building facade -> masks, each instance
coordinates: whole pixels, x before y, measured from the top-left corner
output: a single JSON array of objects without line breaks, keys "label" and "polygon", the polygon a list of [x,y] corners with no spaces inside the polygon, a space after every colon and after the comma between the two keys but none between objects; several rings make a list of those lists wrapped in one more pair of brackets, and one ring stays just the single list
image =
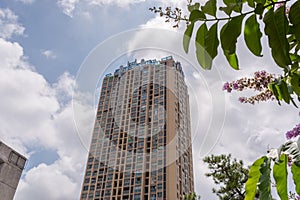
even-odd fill
[{"label": "building facade", "polygon": [[21,155],[0,141],[0,199],[3,200],[13,200],[16,189],[23,170],[26,162],[26,158]]},{"label": "building facade", "polygon": [[100,97],[97,112],[83,184],[80,199],[85,200],[89,199],[98,200],[117,200],[121,199],[148,200],[164,199],[175,200],[184,199],[184,195],[188,194],[194,191],[190,120],[189,101],[188,90],[184,80],[184,74],[180,63],[170,56],[159,60],[152,60],[128,63],[126,67],[122,66],[112,74],[107,74],[102,83]]}]

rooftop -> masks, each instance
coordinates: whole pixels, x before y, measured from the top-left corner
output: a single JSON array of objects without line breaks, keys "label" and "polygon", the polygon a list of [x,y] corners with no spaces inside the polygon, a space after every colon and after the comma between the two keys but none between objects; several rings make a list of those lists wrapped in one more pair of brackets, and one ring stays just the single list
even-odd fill
[{"label": "rooftop", "polygon": [[126,67],[125,65],[125,68],[122,64],[118,69],[115,70],[114,74],[110,73],[106,74],[105,77],[112,77],[118,75],[120,76],[121,74],[127,71],[131,70],[135,68],[141,67],[147,65],[159,65],[164,64],[162,63],[169,60],[173,60],[174,62],[173,67],[178,71],[184,76],[180,62],[175,62],[172,56],[168,56],[163,58],[162,58],[159,60],[154,59],[152,60],[148,60],[146,61],[143,59],[139,62],[138,63],[136,58],[135,61],[131,62],[128,62]]}]

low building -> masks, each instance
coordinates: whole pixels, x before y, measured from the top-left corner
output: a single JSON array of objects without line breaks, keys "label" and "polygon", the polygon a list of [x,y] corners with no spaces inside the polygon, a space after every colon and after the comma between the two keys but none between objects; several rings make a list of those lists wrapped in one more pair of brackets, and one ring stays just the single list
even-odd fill
[{"label": "low building", "polygon": [[26,162],[26,158],[15,151],[0,141],[0,196],[1,200],[13,200],[15,192],[17,187],[23,170]]}]

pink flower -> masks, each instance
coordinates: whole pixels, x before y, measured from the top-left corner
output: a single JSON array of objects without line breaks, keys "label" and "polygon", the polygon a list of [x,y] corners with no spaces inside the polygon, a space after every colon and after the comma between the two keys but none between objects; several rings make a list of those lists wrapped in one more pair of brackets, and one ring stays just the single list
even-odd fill
[{"label": "pink flower", "polygon": [[[228,82],[224,83],[223,88],[224,92],[225,90],[229,93],[233,90],[239,91],[243,91],[245,89],[251,89],[255,91],[259,91],[260,93],[254,96],[248,97],[240,97],[239,100],[242,103],[246,103],[255,104],[255,102],[265,101],[270,100],[275,100],[274,95],[270,89],[269,88],[269,84],[274,81],[275,81],[275,79],[274,75],[270,74],[263,70],[262,71],[258,71],[254,73],[254,77],[252,78],[242,78],[238,80],[232,82]],[[300,112],[299,115],[300,117]]]},{"label": "pink flower", "polygon": [[288,140],[294,138],[298,137],[300,134],[300,124],[297,124],[299,125],[295,125],[297,126],[292,129],[293,130],[287,131],[286,136],[286,137]]}]

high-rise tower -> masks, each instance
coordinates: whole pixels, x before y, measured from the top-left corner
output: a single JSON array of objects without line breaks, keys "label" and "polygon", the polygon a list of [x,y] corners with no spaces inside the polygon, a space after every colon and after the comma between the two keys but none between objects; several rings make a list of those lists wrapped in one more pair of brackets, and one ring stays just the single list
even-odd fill
[{"label": "high-rise tower", "polygon": [[184,80],[184,74],[180,63],[170,56],[159,61],[152,60],[128,63],[126,67],[122,66],[112,74],[107,74],[102,83],[101,91],[85,174],[80,199],[85,200],[89,199],[98,200],[117,200],[121,199],[144,200],[168,199],[169,200],[184,199],[184,195],[194,192],[191,135],[188,90]]}]

